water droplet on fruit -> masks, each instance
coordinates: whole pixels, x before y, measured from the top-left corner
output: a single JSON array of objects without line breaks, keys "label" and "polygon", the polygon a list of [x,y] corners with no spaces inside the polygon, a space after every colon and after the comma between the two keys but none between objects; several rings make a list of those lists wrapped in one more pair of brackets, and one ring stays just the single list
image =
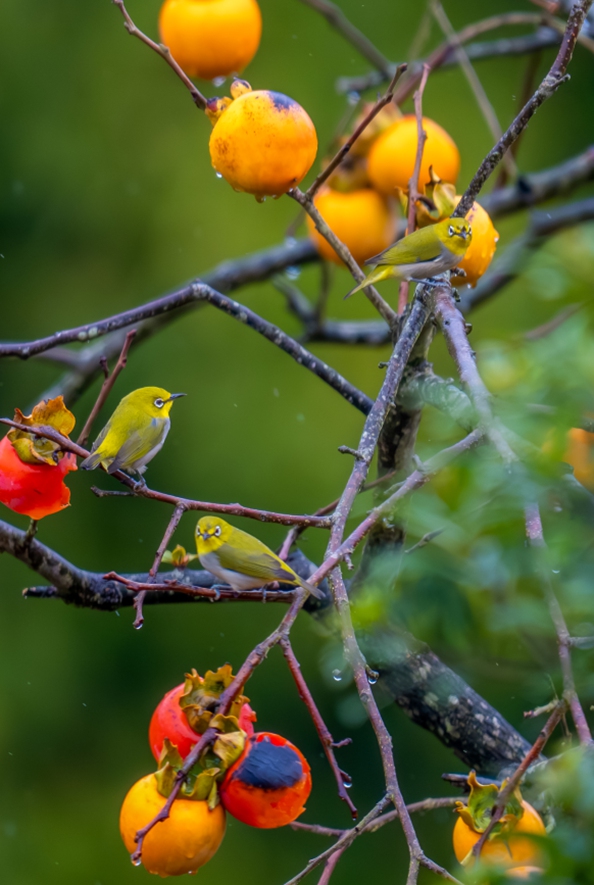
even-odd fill
[{"label": "water droplet on fruit", "polygon": [[216,174],[217,179],[222,179],[223,177],[223,175],[219,172],[214,173]]},{"label": "water droplet on fruit", "polygon": [[286,276],[291,280],[295,280],[299,278],[301,274],[301,269],[295,266],[291,266],[286,268]]},{"label": "water droplet on fruit", "polygon": [[332,672],[332,677],[336,682],[340,682],[342,679],[342,674],[340,670],[335,668]]}]

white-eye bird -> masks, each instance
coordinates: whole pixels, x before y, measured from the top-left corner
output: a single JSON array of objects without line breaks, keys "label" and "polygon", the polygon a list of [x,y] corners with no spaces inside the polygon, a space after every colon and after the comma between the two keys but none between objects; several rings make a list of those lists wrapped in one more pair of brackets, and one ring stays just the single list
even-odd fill
[{"label": "white-eye bird", "polygon": [[174,400],[186,394],[180,393],[171,394],[160,387],[145,387],[133,391],[123,398],[93,444],[91,454],[79,465],[86,470],[91,470],[101,465],[110,474],[120,469],[140,476],[145,470],[148,463],[162,448],[170,428],[169,414]]},{"label": "white-eye bird", "polygon": [[396,278],[402,280],[421,280],[430,278],[453,268],[463,259],[472,238],[471,226],[465,218],[450,217],[442,221],[422,228],[401,239],[381,253],[367,260],[365,264],[374,268],[366,278],[349,292],[345,298],[368,286],[389,278]]},{"label": "white-eye bird", "polygon": [[318,588],[305,581],[286,563],[258,539],[215,516],[207,516],[199,519],[195,533],[198,557],[203,567],[224,583],[228,584],[235,590],[247,590],[259,588],[266,584],[276,581],[299,586],[321,599],[323,594]]}]

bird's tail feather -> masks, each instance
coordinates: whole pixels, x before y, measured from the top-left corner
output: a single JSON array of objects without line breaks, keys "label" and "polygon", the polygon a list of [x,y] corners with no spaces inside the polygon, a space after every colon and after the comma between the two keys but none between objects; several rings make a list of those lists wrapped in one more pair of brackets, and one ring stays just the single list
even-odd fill
[{"label": "bird's tail feather", "polygon": [[314,596],[319,599],[323,599],[324,595],[322,591],[317,587],[316,587],[299,577],[298,578],[298,582],[299,586],[308,591]]},{"label": "bird's tail feather", "polygon": [[80,467],[85,470],[92,470],[98,467],[101,461],[101,456],[97,453],[92,453],[80,463]]},{"label": "bird's tail feather", "polygon": [[394,275],[392,267],[378,266],[380,267],[375,268],[366,276],[364,280],[351,290],[344,296],[344,300],[350,297],[357,292],[386,278]]}]

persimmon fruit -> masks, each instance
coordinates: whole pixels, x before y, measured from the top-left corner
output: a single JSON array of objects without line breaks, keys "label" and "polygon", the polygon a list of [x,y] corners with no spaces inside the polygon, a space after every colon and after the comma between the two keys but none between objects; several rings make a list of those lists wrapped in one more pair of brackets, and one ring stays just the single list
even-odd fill
[{"label": "persimmon fruit", "polygon": [[169,48],[173,57],[189,77],[211,79],[241,72],[255,55],[259,45],[262,27],[262,16],[256,0],[165,0],[159,15],[159,27],[162,42]]},{"label": "persimmon fruit", "polygon": [[294,745],[281,736],[267,732],[259,732],[248,738],[241,756],[228,770],[220,788],[220,799],[225,808],[232,816],[249,825],[260,828],[276,828],[292,822],[304,811],[304,804],[311,792],[311,780],[310,767],[303,755]]},{"label": "persimmon fruit", "polygon": [[[526,836],[546,836],[546,829],[538,812],[527,801],[521,800],[523,813],[514,827],[509,832],[489,838],[481,850],[480,859],[484,862],[510,867],[533,865],[541,860],[541,852],[536,842]],[[463,818],[459,817],[456,822],[453,834],[453,846],[457,860],[463,863],[482,834],[470,827]]]},{"label": "persimmon fruit", "polygon": [[[191,728],[184,711],[179,702],[186,688],[185,682],[168,691],[156,708],[151,719],[149,727],[149,741],[151,750],[156,760],[160,760],[164,739],[167,738],[177,749],[181,757],[185,758],[201,736]],[[249,736],[254,733],[253,723],[257,716],[247,702],[242,707],[238,719],[240,728]]]},{"label": "persimmon fruit", "polygon": [[[142,851],[142,863],[149,872],[163,877],[176,876],[194,872],[209,861],[219,848],[225,832],[225,811],[220,804],[210,810],[207,801],[181,798],[176,798],[172,806],[169,817],[150,830],[144,841]],[[135,783],[125,797],[120,814],[120,833],[130,855],[137,848],[134,839],[137,831],[151,821],[164,805],[166,799],[158,790],[155,775],[150,773]]]},{"label": "persimmon fruit", "polygon": [[[418,139],[416,116],[408,114],[402,117],[380,134],[370,148],[368,159],[368,170],[370,179],[374,187],[383,194],[396,196],[396,188],[407,192],[414,169]],[[433,167],[435,173],[442,179],[449,182],[456,182],[460,167],[460,156],[457,146],[449,134],[438,124],[432,120],[424,117],[423,124],[427,137],[424,147],[419,177],[419,187],[421,191],[430,177],[429,168]]]},{"label": "persimmon fruit", "polygon": [[[347,193],[325,188],[314,199],[314,204],[333,232],[348,248],[356,261],[361,265],[367,259],[387,248],[396,239],[396,218],[386,199],[371,188],[361,188]],[[318,252],[323,258],[338,264],[342,264],[342,260],[322,235],[318,232],[312,219],[308,214],[307,225],[309,234]]]},{"label": "persimmon fruit", "polygon": [[316,156],[318,143],[315,127],[307,113],[296,101],[280,93],[264,90],[250,91],[241,93],[225,107],[220,109],[221,100],[217,106],[217,116],[210,138],[209,146],[212,165],[220,176],[225,178],[235,190],[250,193],[261,199],[267,196],[280,196],[299,184],[312,166]]},{"label": "persimmon fruit", "polygon": [[70,453],[64,454],[56,464],[24,462],[20,459],[7,435],[6,435],[0,442],[0,501],[14,511],[36,520],[55,513],[69,506],[70,498],[70,491],[64,483],[64,478],[68,472],[77,470],[76,457]]},{"label": "persimmon fruit", "polygon": [[[496,250],[499,236],[488,213],[479,203],[474,202],[466,217],[472,228],[472,239],[463,259],[458,266],[465,272],[465,276],[456,275],[452,273],[452,285],[459,286],[466,284],[474,287],[490,265]],[[457,197],[456,204],[461,198]]]}]

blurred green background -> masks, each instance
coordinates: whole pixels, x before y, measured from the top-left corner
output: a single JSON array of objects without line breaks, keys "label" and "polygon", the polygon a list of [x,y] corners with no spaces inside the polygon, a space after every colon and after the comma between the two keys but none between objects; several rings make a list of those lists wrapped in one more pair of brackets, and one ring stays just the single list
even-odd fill
[{"label": "blurred green background", "polygon": [[[99,318],[154,298],[223,261],[281,242],[297,208],[288,198],[259,204],[216,178],[208,157],[209,124],[162,60],[125,33],[119,11],[107,0],[3,0],[1,6],[0,279],[2,340],[24,340]],[[153,767],[145,733],[155,704],[192,666],[202,671],[229,661],[236,667],[279,620],[281,608],[237,605],[148,608],[144,630],[133,631],[131,613],[97,613],[20,597],[23,586],[41,581],[5,555],[0,562],[0,857],[3,881],[15,885],[107,885],[150,881],[146,871],[132,868],[116,828],[120,803],[130,784]],[[172,434],[148,473],[152,487],[192,497],[307,513],[338,496],[352,466],[336,447],[357,444],[363,417],[325,385],[253,332],[207,306],[184,317],[134,351],[103,416],[132,388],[152,384],[189,394],[174,409]],[[449,528],[438,541],[400,565],[402,582],[377,604],[411,628],[529,737],[537,734],[538,722],[523,723],[522,711],[549,700],[558,668],[547,616],[527,575],[518,500],[504,490],[498,466],[483,452],[451,470],[406,506],[412,540],[437,527]],[[520,279],[474,316],[473,340],[488,382],[508,405],[508,421],[540,445],[551,420],[528,417],[524,405],[536,401],[560,407],[561,429],[594,408],[590,294],[594,268],[594,231],[589,227],[561,234],[531,260]],[[333,88],[337,76],[366,72],[366,62],[316,14],[295,0],[261,0],[264,28],[260,52],[244,74],[255,87],[287,92],[306,108],[317,126],[321,146],[328,144],[348,104]],[[69,478],[73,507],[41,523],[38,538],[83,568],[147,571],[170,514],[165,506],[140,500],[96,499],[88,489],[98,478],[79,473]],[[294,630],[295,649],[334,736],[355,738],[338,759],[354,777],[353,798],[363,812],[381,795],[382,781],[377,749],[348,678],[337,643],[305,615]],[[279,653],[273,653],[247,686],[261,725],[295,741],[313,764],[314,788],[304,820],[336,826],[350,825],[315,735]],[[215,885],[240,875],[244,884],[283,882],[326,846],[324,839],[290,831],[256,831],[230,820],[224,847],[199,876]],[[584,149],[592,137],[592,57],[578,47],[570,81],[535,117],[519,151],[522,172],[544,168]],[[431,76],[425,95],[425,112],[450,130],[462,153],[461,185],[465,185],[492,142],[464,79],[456,69]],[[439,775],[462,766],[436,739],[412,725],[395,706],[384,706],[407,801],[449,793]],[[573,627],[590,630],[592,554],[587,526],[551,506],[550,541],[567,574],[562,600]],[[340,0],[344,10],[392,60],[405,60],[425,5]],[[398,826],[358,841],[334,874],[337,885],[368,875],[404,878],[407,852]],[[60,375],[53,363],[0,362],[0,414],[29,406]],[[517,109],[526,59],[481,62],[478,73],[504,125]],[[312,349],[372,396],[382,380],[377,366],[388,350],[325,345]],[[422,845],[436,860],[456,871],[450,844],[451,812],[441,811],[417,819]],[[243,289],[237,297],[294,335],[300,331],[271,284]],[[534,10],[529,2],[486,0],[478,7],[458,0],[444,4],[455,26],[505,10]],[[418,448],[423,456],[459,437],[459,431],[440,414],[426,414]],[[341,300],[349,279],[342,269],[335,274],[329,315],[353,318],[373,316],[365,299]],[[586,306],[546,341],[527,344],[522,335],[574,301]],[[130,0],[129,10],[139,26],[155,37],[159,0]],[[594,703],[594,679],[585,654],[576,667],[584,705]],[[498,224],[501,250],[527,221],[523,213]],[[319,267],[305,269],[297,282],[312,299],[319,287]],[[326,536],[309,532],[301,547],[314,560],[322,555]],[[283,528],[259,524],[257,534],[271,546],[281,544]],[[194,515],[183,518],[175,540],[191,548]],[[454,374],[441,342],[431,352],[438,372]],[[83,422],[97,393],[97,383],[73,408]],[[28,521],[4,509],[1,517],[24,528]],[[354,509],[360,515],[372,500],[365,496]],[[549,49],[539,61],[543,73],[553,54]],[[429,46],[440,40],[434,25]]]}]

